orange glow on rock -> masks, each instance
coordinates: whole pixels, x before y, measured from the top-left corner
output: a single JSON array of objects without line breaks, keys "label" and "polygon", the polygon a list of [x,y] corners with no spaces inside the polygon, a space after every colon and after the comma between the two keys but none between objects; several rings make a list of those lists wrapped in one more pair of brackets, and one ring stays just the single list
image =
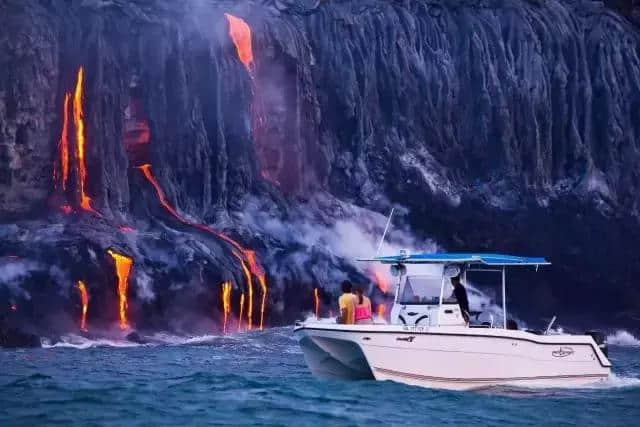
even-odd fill
[{"label": "orange glow on rock", "polygon": [[54,184],[57,189],[59,180],[62,190],[66,190],[66,184],[68,179],[69,171],[68,130],[68,116],[70,96],[69,92],[65,94],[63,106],[63,122],[60,140],[58,145],[60,161],[60,172],[54,166]]},{"label": "orange glow on rock", "polygon": [[240,60],[250,72],[253,61],[252,44],[252,39],[251,30],[248,24],[242,19],[234,16],[228,13],[224,13],[225,16],[229,24],[229,35],[235,45],[238,56]]},{"label": "orange glow on rock", "polygon": [[314,288],[314,307],[315,317],[317,321],[319,318],[319,307],[320,303],[319,299],[318,288]]},{"label": "orange glow on rock", "polygon": [[80,324],[80,330],[84,332],[88,331],[86,324],[86,320],[88,308],[88,295],[86,287],[83,281],[78,281],[77,286],[80,293],[82,304],[82,312]]},{"label": "orange glow on rock", "polygon": [[227,328],[228,318],[231,311],[231,282],[224,282],[222,285],[222,298],[224,319],[223,324],[223,333],[226,334],[227,332]]},{"label": "orange glow on rock", "polygon": [[84,71],[82,66],[78,71],[76,85],[74,93],[73,110],[73,115],[76,134],[76,151],[80,198],[80,204],[83,209],[90,212],[97,213],[91,206],[91,198],[87,196],[85,189],[87,178],[87,173],[85,161],[85,129],[83,105],[83,93]]},{"label": "orange glow on rock", "polygon": [[244,293],[242,293],[240,298],[239,309],[238,327],[238,331],[241,331],[242,327],[242,322],[244,306],[245,297]]},{"label": "orange glow on rock", "polygon": [[128,300],[127,302],[128,279],[133,262],[131,258],[117,253],[111,250],[108,250],[109,255],[114,259],[116,268],[116,274],[118,278],[118,286],[117,290],[119,298],[119,323],[120,329],[125,330],[129,328],[127,316]]}]

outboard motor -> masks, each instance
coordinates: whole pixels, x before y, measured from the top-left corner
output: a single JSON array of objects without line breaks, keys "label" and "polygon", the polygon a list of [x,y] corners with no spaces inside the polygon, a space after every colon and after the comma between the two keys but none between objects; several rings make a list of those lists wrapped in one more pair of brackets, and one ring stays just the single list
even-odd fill
[{"label": "outboard motor", "polygon": [[608,348],[606,335],[604,333],[597,331],[586,331],[585,334],[591,336],[600,349],[604,354],[604,355],[608,357]]}]

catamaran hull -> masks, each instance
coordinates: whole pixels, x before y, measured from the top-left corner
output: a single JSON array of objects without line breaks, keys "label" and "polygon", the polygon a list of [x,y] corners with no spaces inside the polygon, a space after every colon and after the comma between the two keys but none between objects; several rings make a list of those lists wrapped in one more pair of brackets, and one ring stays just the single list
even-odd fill
[{"label": "catamaran hull", "polygon": [[462,390],[503,385],[530,387],[574,387],[606,380],[610,374],[610,362],[589,336],[540,336],[525,332],[496,329],[477,330],[466,328],[409,328],[397,326],[352,326],[319,324],[299,327],[295,330],[309,368],[316,377],[325,378],[389,380],[423,387]]}]

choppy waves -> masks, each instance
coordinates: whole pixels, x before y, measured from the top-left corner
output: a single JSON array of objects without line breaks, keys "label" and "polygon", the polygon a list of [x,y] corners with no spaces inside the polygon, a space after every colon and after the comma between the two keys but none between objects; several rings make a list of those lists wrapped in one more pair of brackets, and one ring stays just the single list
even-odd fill
[{"label": "choppy waves", "polygon": [[633,347],[640,347],[640,340],[630,333],[624,330],[617,330],[614,334],[608,335],[607,340],[609,345],[613,345]]}]

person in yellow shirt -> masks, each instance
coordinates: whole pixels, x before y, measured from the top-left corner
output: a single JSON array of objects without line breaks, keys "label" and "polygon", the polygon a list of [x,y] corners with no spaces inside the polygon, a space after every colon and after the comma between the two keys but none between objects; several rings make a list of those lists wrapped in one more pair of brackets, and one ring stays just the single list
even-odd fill
[{"label": "person in yellow shirt", "polygon": [[341,283],[341,288],[343,293],[339,299],[340,316],[337,322],[344,324],[354,324],[355,302],[355,296],[352,292],[352,285],[350,281],[346,280]]}]

